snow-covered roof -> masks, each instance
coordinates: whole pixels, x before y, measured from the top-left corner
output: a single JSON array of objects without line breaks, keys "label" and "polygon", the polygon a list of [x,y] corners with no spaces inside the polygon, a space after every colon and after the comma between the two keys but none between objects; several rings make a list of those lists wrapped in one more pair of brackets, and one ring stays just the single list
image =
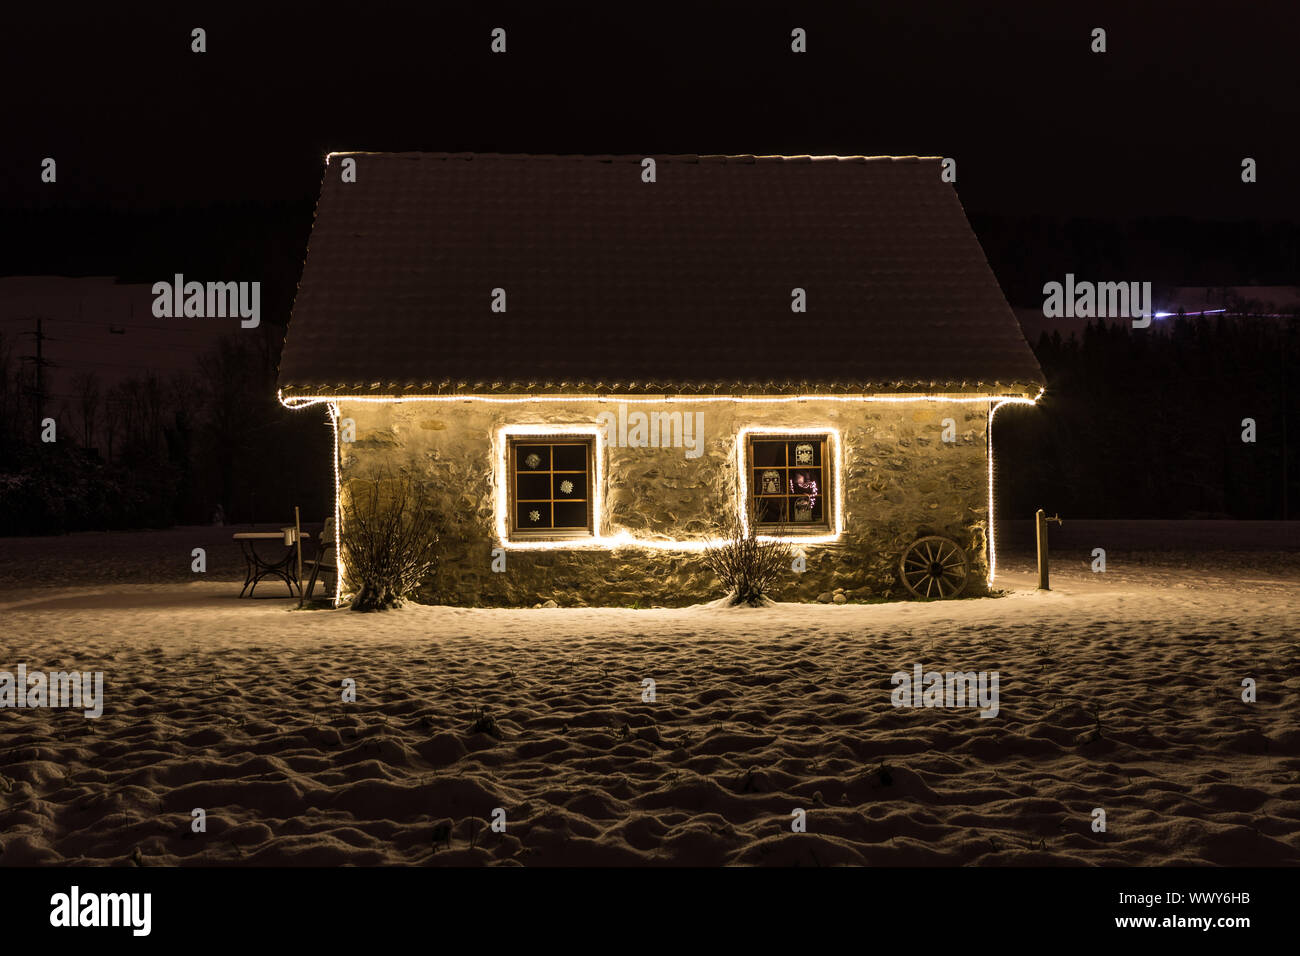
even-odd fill
[{"label": "snow-covered roof", "polygon": [[[656,156],[655,182],[643,181],[643,157],[388,153],[330,154],[280,370],[285,395],[595,392],[713,394],[902,392],[1036,394],[1043,377],[936,157],[857,157]],[[343,160],[356,161],[355,183],[342,181]],[[806,312],[792,311],[794,289],[804,289]],[[492,311],[495,289],[504,290],[505,311]]]}]

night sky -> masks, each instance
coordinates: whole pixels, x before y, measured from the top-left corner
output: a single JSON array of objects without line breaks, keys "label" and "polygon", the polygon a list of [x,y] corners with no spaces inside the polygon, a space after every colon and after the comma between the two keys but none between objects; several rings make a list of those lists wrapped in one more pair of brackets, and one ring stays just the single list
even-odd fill
[{"label": "night sky", "polygon": [[[254,201],[313,202],[323,154],[332,149],[613,153],[936,154],[958,158],[958,191],[971,215],[1184,216],[1221,219],[1300,219],[1300,110],[1294,57],[1300,16],[1295,3],[1161,5],[1164,11],[1134,10],[1131,4],[997,4],[996,14],[966,2],[725,5],[730,12],[712,12],[702,4],[472,4],[449,12],[444,4],[336,9],[311,5],[137,9],[121,4],[7,9],[0,72],[4,87],[0,209],[105,206],[143,211],[162,206]],[[39,160],[50,154],[59,161],[57,186],[39,183]],[[1240,183],[1243,156],[1259,160],[1259,183]],[[790,29],[808,30],[808,54],[790,53]],[[508,54],[489,52],[491,28],[507,29]],[[207,28],[208,53],[190,53],[190,29]],[[1090,31],[1106,28],[1108,53],[1090,53]],[[59,248],[49,248],[48,270],[59,271]]]}]

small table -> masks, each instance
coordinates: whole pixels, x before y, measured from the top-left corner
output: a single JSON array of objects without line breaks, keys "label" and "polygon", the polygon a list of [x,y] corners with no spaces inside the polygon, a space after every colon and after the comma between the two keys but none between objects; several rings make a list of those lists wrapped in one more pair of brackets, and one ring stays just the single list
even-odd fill
[{"label": "small table", "polygon": [[[246,562],[246,579],[239,595],[252,597],[257,583],[267,576],[274,576],[284,581],[288,587],[290,598],[301,591],[301,582],[297,579],[296,558],[301,545],[300,540],[295,540],[279,560],[269,561],[262,558],[256,551],[256,541],[279,541],[283,543],[287,537],[294,536],[292,527],[288,534],[281,532],[252,532],[236,533],[232,537],[239,542]],[[301,531],[297,538],[309,538],[311,534]]]}]

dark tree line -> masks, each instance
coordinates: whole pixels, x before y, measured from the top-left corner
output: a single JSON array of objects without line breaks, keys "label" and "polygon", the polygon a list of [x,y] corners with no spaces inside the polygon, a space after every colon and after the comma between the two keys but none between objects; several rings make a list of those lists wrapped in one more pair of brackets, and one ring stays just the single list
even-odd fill
[{"label": "dark tree line", "polygon": [[[998,413],[994,433],[1000,515],[1030,518],[1037,508],[1079,518],[1197,518],[1277,519],[1298,517],[1300,486],[1295,450],[1300,428],[1300,318],[1226,316],[1164,319],[1161,327],[1135,331],[1126,323],[1088,323],[1079,335],[1043,334],[1034,347],[1049,384],[1036,408],[1005,408]],[[1248,419],[1254,422],[1254,442],[1242,440],[1249,427]]]},{"label": "dark tree line", "polygon": [[[146,372],[105,389],[93,373],[77,373],[66,400],[39,404],[31,367],[17,361],[12,344],[0,338],[0,534],[39,534],[210,523],[218,513],[229,523],[291,521],[295,504],[301,507],[304,521],[319,521],[332,509],[331,437],[320,410],[293,412],[281,407],[275,397],[275,372],[283,327],[271,325],[260,335],[233,335],[196,360],[194,371],[165,378]],[[55,442],[42,441],[41,419],[55,419]]]}]

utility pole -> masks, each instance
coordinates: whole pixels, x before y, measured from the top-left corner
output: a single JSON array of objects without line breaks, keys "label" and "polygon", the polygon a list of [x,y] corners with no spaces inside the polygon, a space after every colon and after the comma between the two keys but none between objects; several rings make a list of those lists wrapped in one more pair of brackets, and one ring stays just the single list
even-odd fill
[{"label": "utility pole", "polygon": [[[1282,521],[1289,521],[1289,490],[1288,457],[1287,415],[1288,410],[1287,379],[1287,366],[1284,358],[1281,370],[1281,427],[1282,449],[1281,461],[1282,493]],[[1279,350],[1280,354],[1286,354]]]},{"label": "utility pole", "polygon": [[45,360],[43,354],[43,344],[47,337],[43,331],[43,317],[35,315],[36,327],[34,332],[29,331],[22,334],[34,336],[36,347],[36,354],[34,358],[30,356],[22,356],[23,360],[35,362],[35,387],[28,392],[33,396],[34,401],[33,408],[35,429],[39,435],[46,397],[44,368],[54,364]]},{"label": "utility pole", "polygon": [[43,345],[45,337],[43,331],[43,319],[38,316],[36,320],[36,330],[35,334],[36,346],[36,380],[37,414],[38,426],[43,413],[45,398]]}]

